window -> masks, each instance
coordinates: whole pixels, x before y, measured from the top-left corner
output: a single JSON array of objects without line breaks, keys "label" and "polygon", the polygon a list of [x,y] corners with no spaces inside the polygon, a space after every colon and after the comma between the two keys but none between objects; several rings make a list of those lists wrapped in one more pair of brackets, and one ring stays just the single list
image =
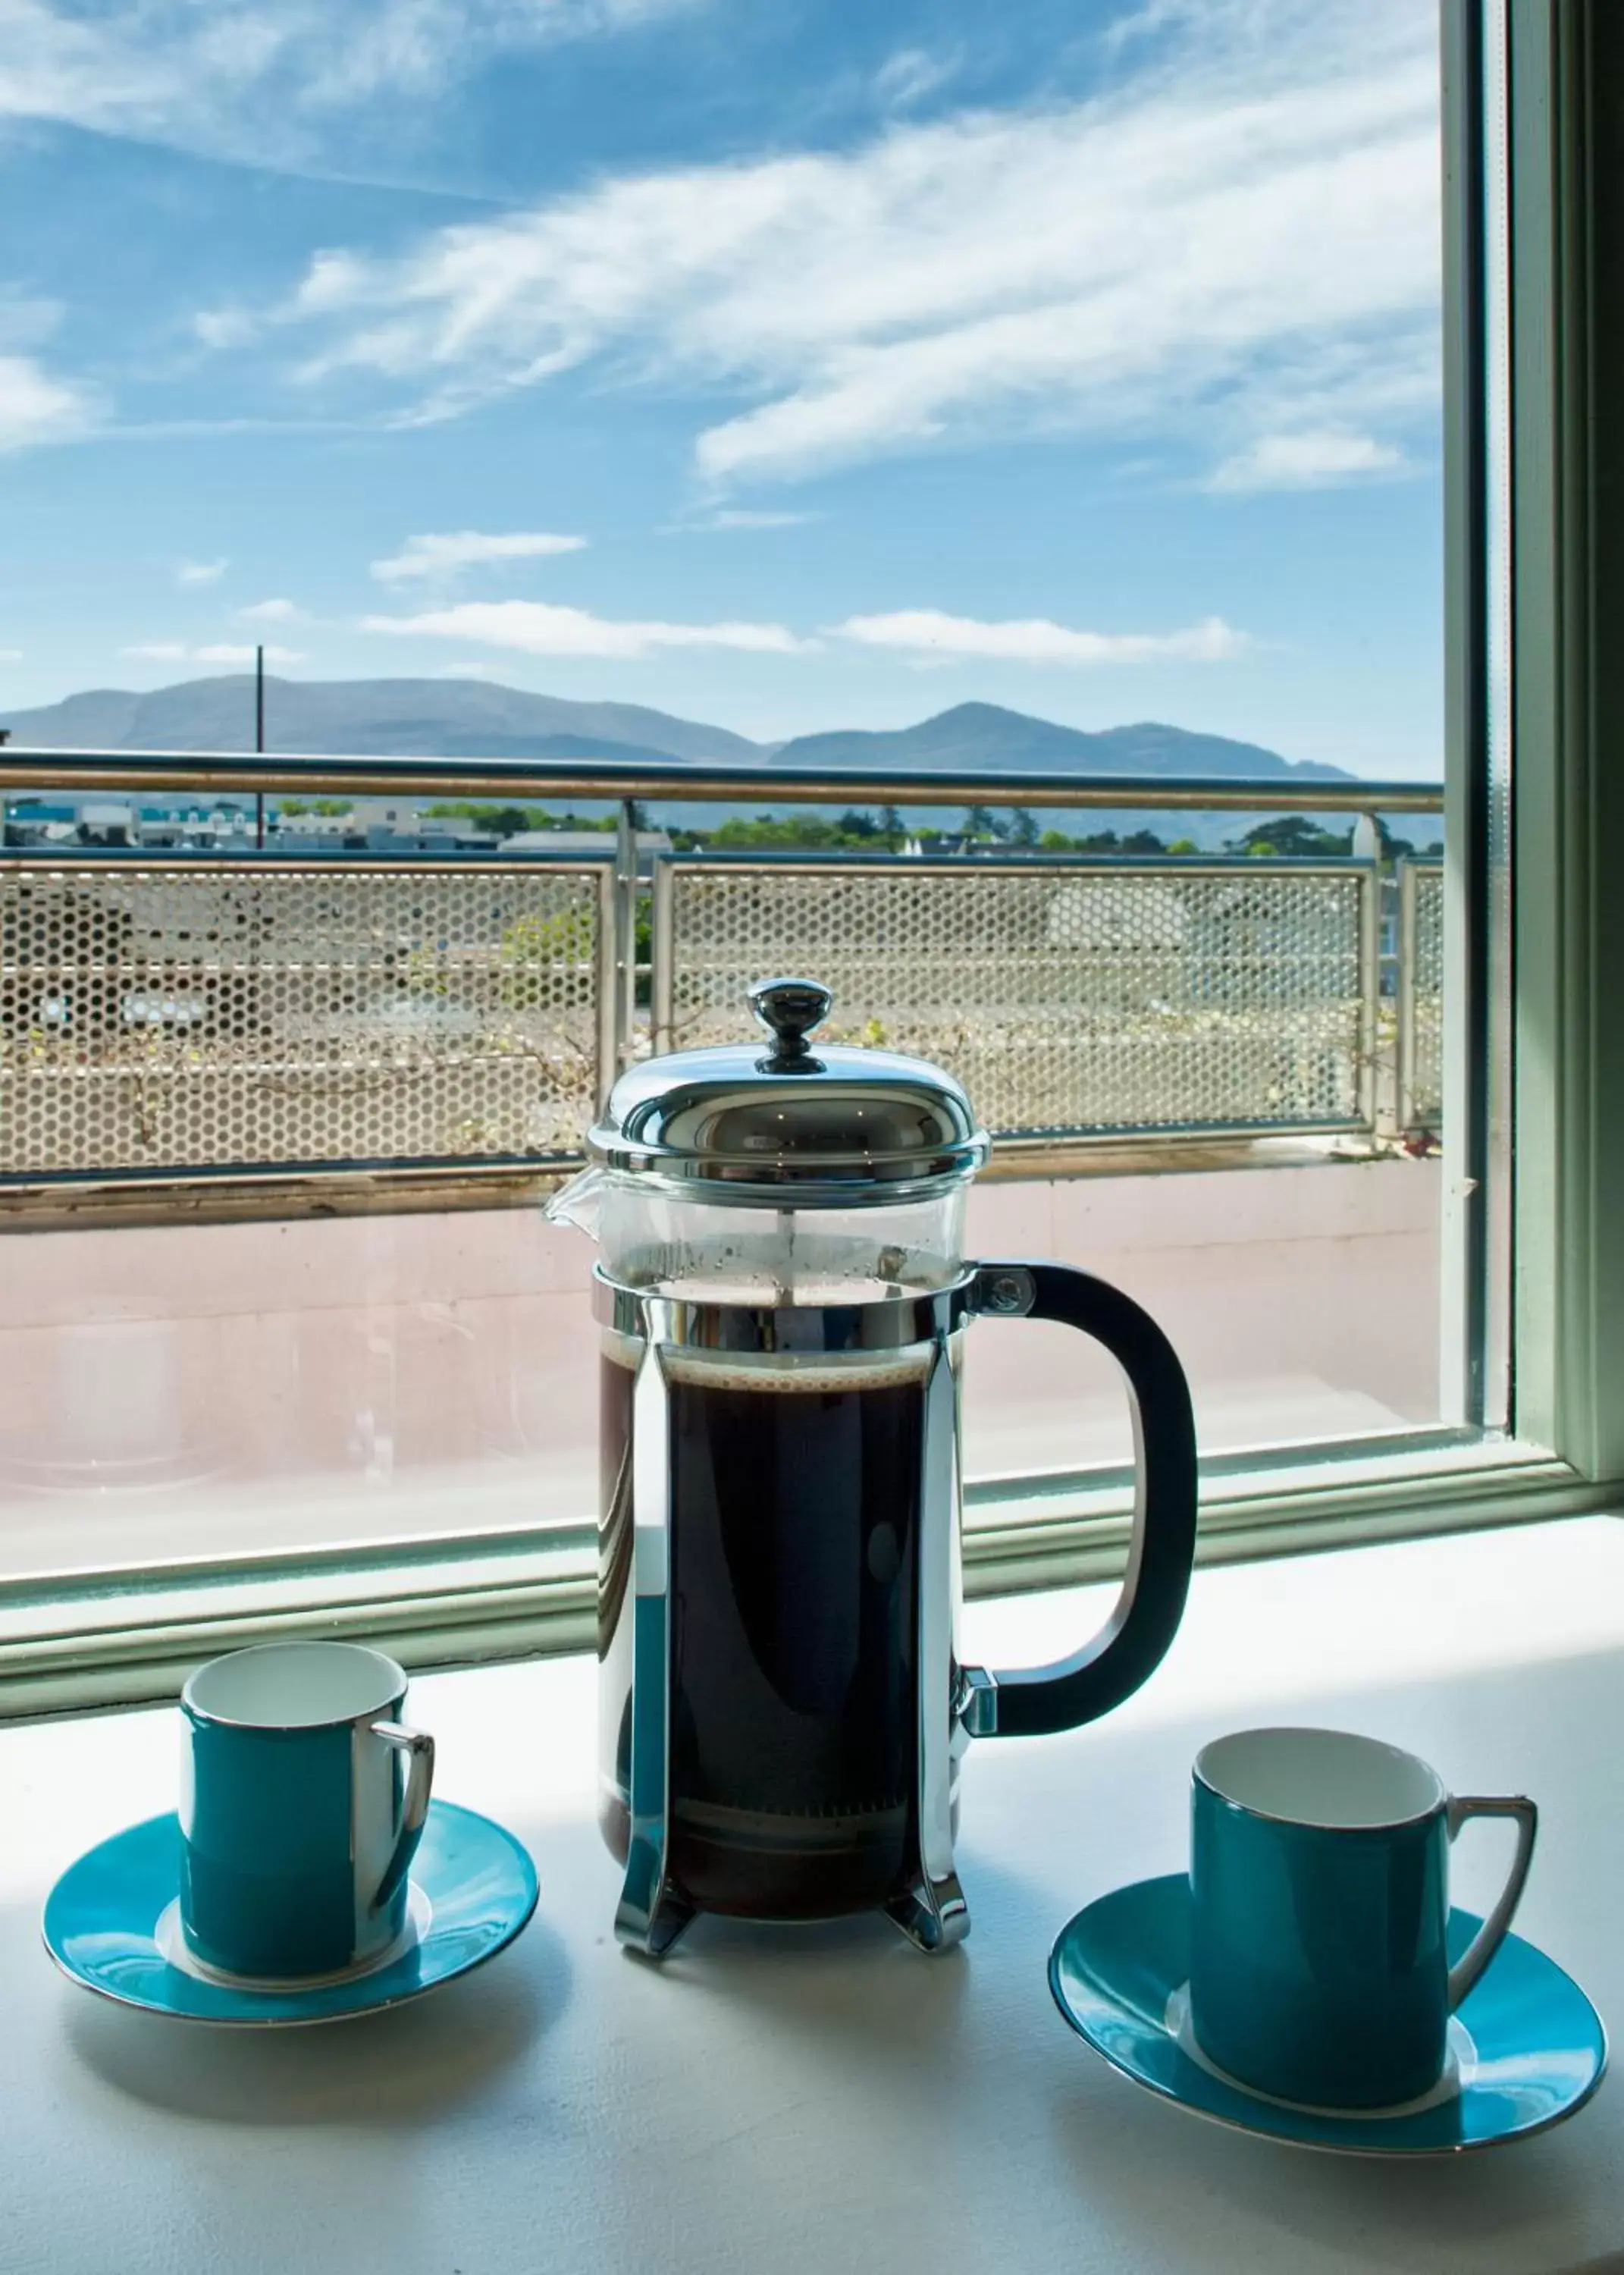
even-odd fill
[{"label": "window", "polygon": [[[804,56],[767,10],[721,70],[706,30],[649,21],[631,46],[517,59],[569,125],[512,216],[412,215],[388,245],[357,192],[347,253],[314,209],[277,221],[286,293],[217,306],[196,327],[220,387],[312,389],[362,440],[285,449],[290,506],[355,538],[329,601],[247,597],[223,541],[171,565],[185,605],[298,637],[305,654],[266,648],[268,745],[351,748],[322,759],[132,754],[183,711],[246,752],[255,690],[228,676],[109,711],[10,712],[0,911],[0,1704],[22,1709],[162,1690],[203,1639],[337,1620],[421,1657],[472,1657],[589,1636],[596,1452],[585,1243],[539,1216],[613,1068],[644,1049],[735,1032],[745,979],[791,961],[834,980],[845,1032],[954,1063],[1002,1137],[971,1209],[973,1251],[1061,1254],[1122,1281],[1166,1321],[1193,1374],[1205,1450],[1205,1553],[1604,1504],[1621,1469],[1610,1415],[1606,786],[1598,760],[1612,684],[1589,639],[1607,588],[1607,246],[1587,234],[1613,32],[1601,11],[1445,4],[1441,72],[1427,11],[1395,4],[1099,11],[1064,50],[1039,8],[1023,64],[912,34],[956,13],[895,3]],[[988,1590],[1106,1570],[1123,1553],[1126,1431],[1114,1385],[1055,1330],[980,1334],[968,1372],[969,1582]],[[439,484],[465,461],[489,527],[380,533],[381,463],[424,435]],[[390,695],[337,729],[321,667],[387,652],[444,692],[434,737]],[[23,457],[23,515],[62,494],[107,528],[71,450]],[[154,680],[237,655],[193,636],[129,642]],[[509,463],[526,445],[576,517],[512,509]],[[764,72],[803,95],[812,59],[831,110],[749,113]],[[661,64],[637,147],[616,87]],[[100,577],[128,586],[128,548],[100,537]],[[515,165],[496,102],[487,163]],[[486,103],[507,62],[471,59]]]}]

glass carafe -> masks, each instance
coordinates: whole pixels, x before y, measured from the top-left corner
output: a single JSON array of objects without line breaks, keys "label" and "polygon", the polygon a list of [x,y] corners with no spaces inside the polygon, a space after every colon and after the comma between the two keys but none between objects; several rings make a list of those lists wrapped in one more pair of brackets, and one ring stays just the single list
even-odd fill
[{"label": "glass carafe", "polygon": [[[967,1262],[962,1240],[966,1186],[988,1151],[962,1089],[939,1069],[879,1052],[810,1047],[829,996],[812,982],[783,980],[751,991],[773,1046],[696,1051],[651,1061],[622,1078],[590,1143],[595,1164],[551,1206],[600,1242],[594,1298],[601,1340],[601,1824],[626,1874],[616,1927],[623,1940],[658,1956],[699,1910],[784,1920],[883,1908],[925,1949],[944,1948],[969,1926],[952,1860],[959,1760],[971,1735],[1067,1727],[1104,1711],[1142,1682],[1167,1646],[1182,1611],[1194,1546],[1194,1432],[1183,1375],[1159,1329],[1117,1290],[1060,1266]],[[1060,1667],[999,1677],[959,1665],[959,1377],[965,1326],[980,1313],[1065,1319],[1107,1344],[1125,1365],[1139,1424],[1142,1503],[1124,1602],[1099,1639]]]}]

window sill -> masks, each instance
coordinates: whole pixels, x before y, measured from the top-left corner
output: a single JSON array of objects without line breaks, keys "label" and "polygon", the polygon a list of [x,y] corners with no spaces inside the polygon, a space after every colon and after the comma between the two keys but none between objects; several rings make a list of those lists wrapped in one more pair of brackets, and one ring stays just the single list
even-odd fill
[{"label": "window sill", "polygon": [[[200,1659],[257,1640],[303,1635],[373,1640],[419,1669],[574,1652],[592,1646],[596,1625],[595,1531],[585,1524],[445,1540],[429,1537],[365,1550],[349,1545],[268,1558],[218,1559],[150,1572],[135,1568],[0,1584],[0,1721],[171,1698]],[[1204,1462],[1199,1563],[1204,1566],[1624,1508],[1624,1486],[1590,1484],[1538,1447],[1431,1432]],[[972,1488],[967,1497],[963,1578],[970,1600],[1114,1580],[1124,1568],[1132,1523],[1131,1478],[1119,1471],[1096,1471],[1064,1478],[1044,1476]]]},{"label": "window sill", "polygon": [[[1605,2260],[1624,2223],[1624,2105],[1606,2092],[1568,2128],[1507,2158],[1393,2170],[1295,2155],[1182,2120],[1114,2076],[1061,2027],[1042,1984],[1047,1945],[1069,1913],[1110,1886],[1183,1862],[1190,1759],[1217,1729],[1282,1719],[1355,1726],[1420,1750],[1458,1788],[1532,1791],[1543,1807],[1540,1851],[1520,1923],[1613,2014],[1624,2012],[1624,1948],[1615,1930],[1624,1822],[1594,1799],[1624,1687],[1624,1526],[1596,1520],[1204,1572],[1168,1662],[1129,1705],[1090,1732],[971,1753],[959,1859],[976,1925],[964,1954],[925,1962],[877,1921],[792,1933],[703,1922],[663,1976],[623,1956],[608,1931],[616,1882],[593,1825],[593,1667],[585,1657],[419,1680],[412,1717],[437,1732],[444,1794],[508,1821],[537,1855],[542,1911],[512,1953],[442,1997],[344,2031],[261,2035],[165,2029],[92,2001],[56,1977],[37,1945],[37,1908],[56,1873],[89,1842],[174,1800],[173,1721],[163,1712],[0,1732],[0,1805],[13,1835],[0,1856],[0,2092],[11,2114],[7,2236],[18,2265],[192,2264],[204,2205],[223,2275],[305,2264],[498,2267],[533,2264],[541,2206],[550,2275],[641,2264],[673,2271],[771,2265],[783,2275],[899,2263],[1229,2270],[1268,2275],[1342,2275],[1354,2233],[1361,2265],[1522,2275]],[[979,1656],[1017,1662],[1063,1646],[1099,1617],[1103,1590],[972,1606],[967,1641]],[[1460,1844],[1456,1893],[1480,1902],[1501,1862],[1491,1840]]]}]

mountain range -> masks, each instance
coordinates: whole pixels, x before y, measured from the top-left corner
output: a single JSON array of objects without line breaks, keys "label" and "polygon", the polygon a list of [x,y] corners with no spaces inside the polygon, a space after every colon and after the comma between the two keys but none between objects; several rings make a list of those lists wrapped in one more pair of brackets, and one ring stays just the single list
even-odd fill
[{"label": "mountain range", "polygon": [[[1088,732],[984,703],[965,702],[902,730],[826,732],[770,744],[631,703],[571,701],[475,679],[295,681],[266,679],[266,744],[271,750],[291,753],[674,761],[708,767],[830,767],[896,770],[966,767],[1094,775],[1352,780],[1341,768],[1289,759],[1263,746],[1151,722]],[[59,749],[245,752],[253,748],[254,681],[246,674],[193,680],[147,692],[94,689],[47,707],[0,716],[17,746]],[[762,792],[736,806],[682,799],[680,793],[657,803],[659,819],[691,825],[764,810]],[[1236,830],[1235,815],[1180,813],[1178,828],[1207,846]],[[1144,816],[1092,812],[1091,828],[1135,827]]]}]

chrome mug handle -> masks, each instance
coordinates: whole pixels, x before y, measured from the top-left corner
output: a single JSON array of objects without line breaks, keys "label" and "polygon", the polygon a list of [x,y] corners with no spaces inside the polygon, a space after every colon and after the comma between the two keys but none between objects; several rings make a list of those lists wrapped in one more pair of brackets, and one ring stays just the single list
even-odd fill
[{"label": "chrome mug handle", "polygon": [[433,1784],[435,1749],[433,1736],[400,1723],[381,1720],[370,1725],[371,1733],[409,1756],[408,1774],[396,1847],[369,1908],[375,1912],[385,1908],[397,1893],[415,1856],[426,1821]]},{"label": "chrome mug handle", "polygon": [[976,1667],[963,1669],[960,1700],[964,1726],[972,1735],[1044,1735],[1080,1726],[1107,1712],[1138,1689],[1163,1659],[1182,1619],[1195,1552],[1197,1503],[1197,1455],[1193,1413],[1187,1379],[1168,1340],[1148,1313],[1111,1284],[1068,1266],[1024,1262],[978,1264],[971,1290],[971,1310],[993,1317],[1046,1319],[1073,1326],[1102,1344],[1122,1367],[1129,1391],[1137,1457],[1134,1531],[1123,1590],[1106,1627],[1076,1653],[1046,1667],[993,1674]]},{"label": "chrome mug handle", "polygon": [[1523,1796],[1490,1797],[1450,1797],[1446,1810],[1446,1831],[1451,1845],[1468,1819],[1484,1817],[1510,1817],[1517,1825],[1517,1844],[1508,1878],[1500,1895],[1461,1959],[1448,1971],[1446,1997],[1448,2012],[1454,2013],[1477,1984],[1499,1950],[1522,1894],[1531,1861],[1537,1829],[1537,1811],[1534,1802]]}]

